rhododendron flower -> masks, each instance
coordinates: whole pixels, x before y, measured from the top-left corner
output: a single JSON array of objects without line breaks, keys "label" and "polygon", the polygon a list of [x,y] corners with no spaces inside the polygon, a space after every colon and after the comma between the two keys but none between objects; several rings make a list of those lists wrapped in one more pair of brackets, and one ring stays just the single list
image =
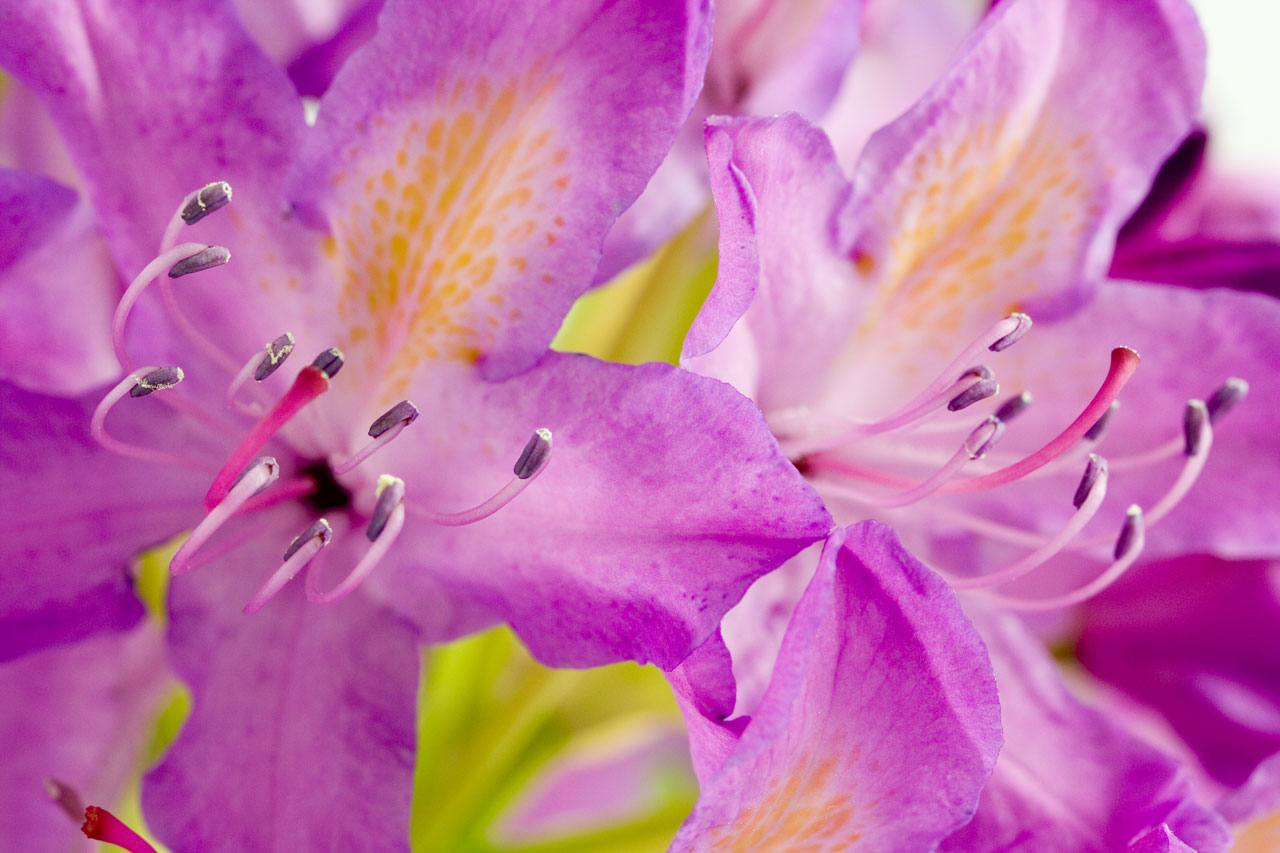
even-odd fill
[{"label": "rhododendron flower", "polygon": [[[995,6],[951,68],[911,110],[870,138],[849,181],[827,136],[799,117],[712,120],[706,140],[721,227],[719,278],[685,343],[685,364],[736,384],[760,404],[783,445],[842,522],[872,516],[891,521],[909,545],[979,610],[1054,611],[1085,601],[1121,576],[1141,556],[1201,550],[1240,555],[1275,548],[1280,508],[1272,483],[1280,457],[1270,429],[1280,392],[1271,369],[1280,340],[1280,306],[1259,295],[1105,281],[1117,230],[1141,199],[1164,156],[1187,134],[1198,104],[1203,58],[1202,37],[1185,3],[1035,3],[1010,1]],[[1160,812],[1194,796],[1177,766],[1104,720],[1069,726],[1050,749],[1034,736],[1061,701],[1035,683],[1044,667],[1027,659],[1030,634],[1006,642],[984,621],[1006,718],[1006,747],[977,817],[955,849],[1029,833],[1054,849],[1106,849],[1170,818]],[[756,705],[772,686],[768,678],[780,630],[759,630],[795,601],[813,564],[804,558],[763,582],[725,622],[725,639],[733,653],[739,714]],[[1090,791],[1067,826],[1024,776],[1055,783],[1053,754],[1123,755],[1098,791],[1134,790],[1135,800]],[[1204,844],[1225,844],[1223,828],[1207,816]]]},{"label": "rhododendron flower", "polygon": [[[707,12],[702,3],[388,4],[377,36],[353,55],[325,94],[311,129],[285,76],[249,42],[225,3],[89,6],[68,1],[10,3],[0,16],[0,63],[41,97],[64,137],[114,265],[131,283],[121,296],[109,269],[81,282],[55,252],[81,209],[45,179],[4,172],[40,276],[4,280],[32,333],[83,335],[87,346],[69,351],[5,348],[20,385],[3,384],[3,492],[23,497],[3,518],[6,588],[0,618],[6,659],[134,622],[141,614],[122,568],[138,549],[192,528],[172,559],[169,643],[174,668],[193,690],[193,711],[173,747],[144,783],[143,802],[161,839],[205,849],[270,849],[279,845],[396,848],[405,846],[419,642],[444,640],[505,619],[543,661],[578,666],[631,657],[671,668],[707,636],[749,583],[828,531],[828,513],[775,446],[756,408],[726,385],[661,364],[634,368],[546,350],[570,303],[590,285],[606,229],[641,189],[687,114],[705,65]],[[103,348],[120,362],[124,378],[82,396],[84,370],[99,382]],[[51,319],[29,292],[49,279],[66,302]]]}]

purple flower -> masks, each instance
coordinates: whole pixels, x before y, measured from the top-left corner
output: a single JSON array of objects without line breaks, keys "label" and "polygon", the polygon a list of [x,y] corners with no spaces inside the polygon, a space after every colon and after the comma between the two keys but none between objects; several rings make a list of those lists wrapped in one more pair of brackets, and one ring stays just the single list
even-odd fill
[{"label": "purple flower", "polygon": [[[708,636],[750,582],[830,530],[828,513],[778,450],[754,406],[726,385],[664,365],[619,366],[546,350],[567,308],[590,285],[606,229],[642,188],[687,112],[705,63],[707,13],[700,3],[431,4],[389,3],[377,34],[342,67],[309,129],[288,78],[249,41],[224,3],[94,8],[67,1],[11,3],[0,15],[0,63],[43,99],[65,140],[115,268],[134,281],[122,298],[110,270],[76,284],[87,293],[49,313],[29,291],[47,279],[76,275],[61,249],[80,207],[66,190],[23,174],[2,173],[25,231],[17,268],[30,258],[42,276],[0,280],[34,334],[92,343],[74,350],[4,348],[19,384],[3,384],[3,492],[22,498],[4,514],[6,592],[0,610],[5,659],[134,623],[141,615],[123,569],[135,551],[195,527],[174,558],[169,641],[174,668],[193,690],[193,712],[172,749],[147,778],[142,796],[154,830],[172,843],[209,849],[271,849],[280,846],[397,849],[405,845],[419,646],[507,620],[544,662],[581,666],[629,657],[673,667]],[[126,372],[110,391],[80,392],[101,381],[104,341]],[[148,285],[172,265],[201,270]]]},{"label": "purple flower", "polygon": [[[909,111],[870,138],[849,181],[827,136],[799,117],[712,120],[706,143],[721,226],[719,280],[685,341],[685,365],[735,384],[759,403],[787,451],[844,523],[871,516],[885,520],[978,610],[1055,611],[1088,599],[1122,575],[1139,557],[1200,551],[1239,556],[1275,549],[1280,511],[1273,483],[1280,460],[1271,427],[1280,390],[1270,366],[1280,357],[1280,306],[1259,295],[1106,281],[1117,230],[1142,198],[1163,157],[1186,135],[1198,105],[1204,58],[1201,35],[1185,3],[1010,3],[994,7],[946,74]],[[1004,708],[1006,746],[976,819],[952,844],[960,850],[1021,843],[1028,849],[1111,849],[1164,822],[1212,850],[1225,845],[1223,826],[1200,805],[1178,765],[1069,698],[1030,634],[1002,637],[1002,620],[982,620]],[[800,558],[753,590],[723,628],[733,656],[739,714],[775,687],[767,678],[780,629],[761,628],[761,618],[782,624],[810,569]],[[1054,804],[1057,756],[1089,755],[1097,769],[1078,801]]]}]

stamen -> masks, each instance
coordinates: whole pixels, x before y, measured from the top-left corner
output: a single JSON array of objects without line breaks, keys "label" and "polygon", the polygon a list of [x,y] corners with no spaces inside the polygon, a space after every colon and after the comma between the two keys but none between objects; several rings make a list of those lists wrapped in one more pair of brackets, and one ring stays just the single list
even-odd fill
[{"label": "stamen", "polygon": [[263,354],[256,354],[243,365],[235,375],[228,387],[225,397],[227,408],[236,408],[247,414],[259,414],[248,406],[236,403],[235,398],[239,391],[251,378],[256,382],[262,382],[277,370],[289,356],[294,348],[295,342],[293,334],[286,332],[265,345]]},{"label": "stamen", "polygon": [[1146,521],[1148,525],[1155,524],[1169,514],[1189,492],[1202,472],[1207,460],[1213,439],[1213,431],[1206,403],[1193,399],[1187,403],[1184,418],[1185,452],[1186,459],[1182,470],[1168,492],[1147,512]]},{"label": "stamen", "polygon": [[306,593],[309,601],[316,604],[328,604],[341,599],[355,590],[374,569],[397,539],[403,527],[405,518],[404,485],[401,479],[386,475],[379,478],[378,501],[365,534],[373,544],[343,581],[327,592],[320,592],[314,563],[308,571],[306,582]]},{"label": "stamen", "polygon": [[192,225],[228,204],[232,198],[232,187],[224,181],[220,181],[209,184],[192,194],[180,209],[179,215],[185,224]]},{"label": "stamen", "polygon": [[231,259],[230,251],[224,247],[218,246],[209,246],[202,250],[173,264],[168,272],[169,278],[175,279],[191,274],[204,271],[227,263]]},{"label": "stamen", "polygon": [[126,457],[168,465],[177,465],[205,473],[213,472],[216,468],[178,454],[151,448],[142,447],[120,441],[108,433],[105,426],[105,419],[110,410],[127,395],[131,397],[141,397],[156,391],[171,388],[182,380],[182,371],[175,367],[146,366],[131,372],[107,393],[95,409],[90,420],[90,435],[105,449]]},{"label": "stamen", "polygon": [[367,432],[372,440],[346,460],[332,465],[333,474],[340,475],[349,472],[395,438],[406,427],[418,418],[419,410],[412,402],[405,400],[398,403],[374,421]]},{"label": "stamen", "polygon": [[1007,424],[1020,415],[1032,404],[1033,400],[1032,394],[1028,391],[1023,391],[1019,395],[1009,398],[998,407],[995,413],[996,418]]},{"label": "stamen", "polygon": [[1017,580],[1045,563],[1065,548],[1084,528],[1097,512],[1105,498],[1108,479],[1106,461],[1092,453],[1073,500],[1076,511],[1058,533],[1046,540],[1033,551],[1012,564],[998,571],[977,577],[957,577],[943,574],[954,589],[975,589],[999,585]]},{"label": "stamen", "polygon": [[1215,422],[1220,417],[1224,416],[1236,406],[1247,395],[1249,388],[1247,381],[1233,377],[1226,380],[1209,398],[1206,404],[1210,423]]},{"label": "stamen", "polygon": [[999,390],[999,384],[993,379],[981,379],[951,399],[947,406],[948,411],[955,412],[960,411],[976,403],[996,395]]},{"label": "stamen", "polygon": [[1011,315],[1008,319],[1016,322],[1015,327],[1007,334],[989,345],[989,349],[993,352],[1001,352],[1011,347],[1025,336],[1032,326],[1032,319],[1024,313],[1018,312]]},{"label": "stamen", "polygon": [[87,838],[112,844],[132,853],[156,853],[155,848],[122,821],[105,809],[97,806],[89,806],[84,811],[84,821],[80,829]]},{"label": "stamen", "polygon": [[1120,346],[1112,351],[1109,371],[1101,387],[1081,414],[1061,433],[1037,451],[1015,463],[988,474],[949,484],[944,494],[964,494],[992,488],[1017,480],[1049,463],[1076,443],[1104,414],[1138,366],[1139,358],[1135,350]]},{"label": "stamen", "polygon": [[146,396],[158,390],[163,390],[174,387],[183,380],[184,374],[180,367],[173,366],[168,367],[161,367],[144,374],[129,391],[129,395],[134,398]]},{"label": "stamen", "polygon": [[1110,405],[1090,428],[1084,433],[1083,438],[1088,441],[1095,442],[1099,441],[1105,432],[1120,405],[1119,399],[1112,401]]},{"label": "stamen", "polygon": [[206,511],[210,511],[226,497],[237,474],[266,442],[306,405],[329,389],[331,376],[341,367],[342,355],[335,349],[331,349],[317,357],[316,362],[300,371],[289,389],[271,409],[267,411],[236,448],[216,476],[205,498]]},{"label": "stamen", "polygon": [[1201,401],[1193,400],[1188,402],[1184,412],[1184,455],[1190,457],[1198,454],[1209,422],[1209,416],[1206,404]]},{"label": "stamen", "polygon": [[454,513],[444,513],[436,512],[406,501],[405,506],[410,513],[442,526],[461,526],[474,523],[489,517],[507,505],[536,479],[548,464],[552,447],[552,432],[545,428],[539,428],[533,435],[523,450],[513,469],[513,478],[500,490],[491,497],[470,509]]},{"label": "stamen", "polygon": [[250,615],[257,612],[305,567],[331,542],[333,535],[332,527],[326,519],[321,518],[311,524],[304,532],[294,539],[284,553],[282,564],[254,594],[242,610],[245,614]]},{"label": "stamen", "polygon": [[159,275],[162,270],[172,267],[181,260],[210,248],[206,244],[192,243],[184,243],[163,252],[145,266],[126,289],[117,306],[113,317],[112,340],[115,355],[120,364],[127,370],[134,365],[125,351],[124,334],[127,320],[140,295]]},{"label": "stamen", "polygon": [[1145,544],[1145,527],[1142,510],[1136,505],[1130,505],[1113,552],[1114,560],[1105,571],[1089,583],[1071,592],[1049,598],[1029,599],[983,592],[976,593],[985,600],[1011,609],[1023,611],[1043,611],[1073,606],[1094,597],[1112,585],[1128,570],[1141,554]]},{"label": "stamen", "polygon": [[175,553],[170,563],[171,572],[175,577],[192,571],[191,558],[209,538],[251,498],[276,481],[279,476],[279,465],[273,457],[263,457],[253,461],[233,481],[224,496],[207,509],[207,513]]}]

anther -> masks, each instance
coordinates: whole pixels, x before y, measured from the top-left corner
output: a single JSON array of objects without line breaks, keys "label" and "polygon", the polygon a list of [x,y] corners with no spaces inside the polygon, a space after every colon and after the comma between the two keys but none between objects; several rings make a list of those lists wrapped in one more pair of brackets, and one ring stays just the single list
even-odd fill
[{"label": "anther", "polygon": [[181,575],[193,570],[191,559],[195,554],[218,530],[230,518],[248,501],[279,478],[279,464],[273,457],[261,457],[252,461],[234,478],[224,494],[209,508],[205,517],[199,522],[173,556],[169,565],[172,575]]},{"label": "anther", "polygon": [[1145,528],[1142,509],[1137,504],[1133,504],[1126,511],[1126,517],[1116,541],[1113,553],[1114,559],[1120,560],[1130,555],[1135,547],[1141,547],[1142,541],[1145,537]]},{"label": "anther", "polygon": [[1184,455],[1189,457],[1196,456],[1200,451],[1203,441],[1203,437],[1210,418],[1206,403],[1198,400],[1192,400],[1187,403],[1184,412],[1183,428],[1184,436]]},{"label": "anther", "polygon": [[975,378],[980,381],[986,381],[994,379],[994,373],[990,367],[984,364],[980,364],[969,368],[961,374],[958,381],[968,378]]},{"label": "anther", "polygon": [[1107,464],[1104,458],[1096,454],[1090,453],[1082,478],[1073,497],[1073,506],[1078,509],[1083,505],[1093,491],[1100,477],[1107,472]]},{"label": "anther", "polygon": [[379,477],[377,488],[377,501],[366,530],[366,537],[372,542],[376,542],[383,533],[393,511],[400,506],[404,497],[405,489],[403,480],[393,476],[384,474]]},{"label": "anther", "polygon": [[136,384],[129,390],[129,396],[136,398],[146,396],[156,391],[172,388],[183,380],[184,374],[180,367],[172,366],[155,368],[137,379]]},{"label": "anther", "polygon": [[219,246],[208,246],[203,249],[178,261],[171,266],[168,272],[170,278],[178,278],[213,268],[227,263],[230,259],[230,252],[227,248]]},{"label": "anther", "polygon": [[1026,410],[1034,400],[1030,391],[1024,391],[1019,394],[1003,402],[996,410],[995,417],[1007,424]]},{"label": "anther", "polygon": [[549,459],[552,446],[552,435],[549,429],[541,428],[536,431],[526,444],[513,469],[514,476],[521,480],[527,480],[541,471]]},{"label": "anther", "polygon": [[[102,447],[121,456],[169,465],[173,464],[203,472],[209,472],[216,469],[185,456],[153,448],[141,447],[118,440],[107,431],[105,421],[110,410],[127,395],[137,397],[172,387],[176,382],[165,384],[168,370],[176,371],[177,379],[181,379],[181,371],[176,368],[149,366],[140,368],[127,375],[107,393],[92,413],[89,426],[90,434]],[[138,391],[144,381],[153,385],[148,390]]]},{"label": "anther", "polygon": [[122,821],[106,809],[90,805],[85,810],[81,831],[87,838],[115,845],[131,853],[156,853],[155,848]]},{"label": "anther", "polygon": [[85,808],[77,792],[70,786],[57,780],[50,778],[45,780],[45,789],[51,800],[75,822],[81,821],[85,812]]},{"label": "anther", "polygon": [[322,371],[327,377],[331,379],[340,371],[344,364],[344,355],[338,348],[331,348],[319,354],[312,363],[312,366]]},{"label": "anther", "polygon": [[996,395],[999,390],[999,384],[994,379],[984,378],[973,384],[950,400],[947,406],[948,411],[954,412],[962,410],[976,403]]},{"label": "anther", "polygon": [[1082,438],[1087,441],[1096,442],[1102,437],[1120,405],[1120,400],[1114,400],[1093,425],[1083,434]]},{"label": "anther", "polygon": [[1208,418],[1212,423],[1229,412],[1247,395],[1249,388],[1248,381],[1233,377],[1228,379],[1217,389],[1213,393],[1206,402]]},{"label": "anther", "polygon": [[1001,352],[1011,347],[1027,334],[1032,325],[1032,320],[1026,313],[1015,312],[1007,319],[1015,321],[1015,326],[1011,331],[989,345],[989,349],[994,352]]},{"label": "anther", "polygon": [[263,358],[254,370],[253,377],[256,382],[261,382],[274,373],[285,361],[294,349],[295,343],[294,337],[290,332],[286,332],[267,344]]},{"label": "anther", "polygon": [[257,612],[289,582],[296,576],[297,572],[310,563],[320,551],[329,545],[333,537],[332,527],[326,519],[322,518],[313,522],[298,536],[294,539],[284,553],[282,564],[254,594],[242,610],[247,616]]},{"label": "anther", "polygon": [[194,193],[180,210],[181,219],[188,225],[194,224],[229,203],[232,197],[232,188],[227,182],[219,181],[207,185]]},{"label": "anther", "polygon": [[406,426],[416,420],[419,415],[419,411],[413,403],[407,400],[402,400],[382,415],[377,418],[369,428],[368,435],[372,438],[378,438],[397,426]]},{"label": "anther", "polygon": [[977,460],[985,456],[1004,434],[1006,428],[1004,422],[993,416],[989,416],[985,419],[973,430],[965,441],[964,448],[970,460]]},{"label": "anther", "polygon": [[419,415],[419,410],[412,402],[405,400],[398,403],[374,421],[368,431],[371,441],[347,459],[330,463],[334,475],[341,475],[355,468],[381,448],[396,438],[403,429],[416,420]]}]

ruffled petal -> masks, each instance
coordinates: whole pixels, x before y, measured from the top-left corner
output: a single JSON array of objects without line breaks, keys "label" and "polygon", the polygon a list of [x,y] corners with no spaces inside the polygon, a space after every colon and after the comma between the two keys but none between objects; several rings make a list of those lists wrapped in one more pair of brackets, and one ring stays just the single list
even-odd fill
[{"label": "ruffled petal", "polygon": [[687,115],[703,71],[708,21],[703,4],[687,0],[651,3],[574,0],[546,8],[502,2],[473,4],[391,2],[383,12],[378,36],[353,56],[322,101],[320,116],[293,182],[298,202],[328,223],[342,294],[337,308],[348,329],[340,345],[355,362],[367,362],[394,396],[404,391],[420,360],[481,361],[488,375],[499,378],[526,369],[545,350],[573,300],[590,286],[606,230],[644,187]]},{"label": "ruffled petal", "polygon": [[672,850],[852,849],[927,850],[970,818],[1000,746],[999,707],[981,641],[946,585],[905,551],[891,530],[872,521],[836,533],[829,541],[817,574],[798,606],[783,643],[771,685],[733,753],[713,775],[703,779],[700,801],[676,838]]},{"label": "ruffled petal", "polygon": [[[77,400],[40,396],[0,382],[0,492],[9,498],[0,520],[0,561],[5,579],[0,607],[0,660],[6,660],[46,646],[78,640],[102,631],[119,631],[135,624],[144,614],[127,574],[131,555],[160,543],[183,527],[198,504],[200,491],[187,470],[142,463],[108,453],[89,436],[88,425],[98,394]],[[163,431],[145,419],[159,403],[133,399],[134,423],[126,412],[109,422],[122,436],[151,427],[153,438]]]},{"label": "ruffled petal", "polygon": [[[416,697],[420,659],[414,630],[393,613],[358,594],[324,609],[307,604],[299,583],[281,593],[264,613],[249,618],[240,610],[260,578],[229,565],[210,566],[172,583],[169,643],[174,667],[192,689],[192,713],[164,759],[143,781],[143,808],[156,835],[175,849],[222,851],[267,850],[409,850],[409,812],[414,760]],[[270,566],[277,542],[266,536],[244,553],[244,565]]]},{"label": "ruffled petal", "polygon": [[79,203],[75,191],[34,174],[0,169],[0,210],[4,219],[0,237],[0,341],[0,374],[26,388],[56,394],[79,394],[113,377],[119,370],[111,348],[110,321],[119,284],[88,209]]},{"label": "ruffled petal", "polygon": [[394,606],[407,607],[428,637],[443,638],[458,606],[510,622],[538,659],[550,664],[584,666],[622,659],[649,660],[669,670],[705,639],[750,583],[829,531],[832,522],[821,502],[777,448],[754,405],[727,386],[663,364],[630,366],[602,363],[588,357],[551,353],[532,371],[501,383],[478,382],[467,367],[435,374],[451,380],[428,395],[435,412],[414,439],[391,444],[378,459],[382,469],[405,479],[407,500],[440,512],[476,505],[509,479],[513,462],[535,428],[550,428],[554,445],[546,468],[512,504],[470,527],[440,528],[409,512],[404,545],[387,556],[391,565],[370,578]]},{"label": "ruffled petal", "polygon": [[1123,849],[1143,831],[1167,823],[1180,839],[1203,853],[1226,850],[1230,835],[1220,816],[1195,802],[1187,774],[1176,762],[1142,742],[1102,714],[1078,702],[1065,687],[1056,666],[1026,629],[1012,617],[978,614],[978,623],[989,650],[999,688],[1005,739],[1004,748],[972,822],[951,837],[939,848],[944,851],[1002,850],[1017,851],[1062,850],[1102,852]]}]

